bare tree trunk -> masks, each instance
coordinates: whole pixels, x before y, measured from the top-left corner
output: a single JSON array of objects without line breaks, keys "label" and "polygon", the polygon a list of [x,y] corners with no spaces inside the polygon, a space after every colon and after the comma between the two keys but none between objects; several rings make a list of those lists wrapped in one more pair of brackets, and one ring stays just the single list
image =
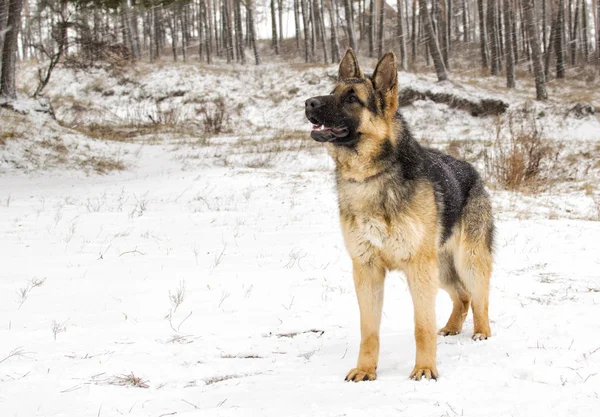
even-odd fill
[{"label": "bare tree trunk", "polygon": [[496,22],[496,0],[488,0],[487,17],[487,22],[488,36],[491,48],[491,74],[495,76],[499,75],[500,71],[499,62],[499,55],[500,53],[499,49]]},{"label": "bare tree trunk", "polygon": [[449,35],[448,37],[450,23],[448,19],[448,7],[451,1],[452,0],[440,0],[440,7],[438,8],[439,12],[439,29],[438,33],[441,44],[441,51],[444,64],[447,70],[450,70],[449,59]]},{"label": "bare tree trunk", "polygon": [[589,48],[588,29],[589,31],[588,24],[588,19],[587,0],[582,0],[582,30],[583,50],[583,54],[584,64],[587,64],[589,61]]},{"label": "bare tree trunk", "polygon": [[397,0],[397,35],[399,42],[400,61],[401,65],[400,66],[403,71],[407,71],[407,63],[406,44],[406,40],[404,32],[404,27],[402,5],[402,0]]},{"label": "bare tree trunk", "polygon": [[558,19],[553,19],[551,27],[549,42],[545,52],[544,59],[544,71],[545,79],[548,80],[550,75],[550,64],[552,52],[556,44],[556,35],[558,28],[557,29],[558,23]]},{"label": "bare tree trunk", "polygon": [[300,0],[301,2],[302,15],[304,30],[304,34],[305,56],[305,62],[307,63],[312,61],[312,57],[310,48],[309,31],[309,12],[307,4],[307,0]]},{"label": "bare tree trunk", "polygon": [[356,40],[354,28],[354,21],[351,4],[351,0],[344,0],[345,15],[347,27],[348,34],[350,43],[350,47],[355,51],[359,50]]},{"label": "bare tree trunk", "polygon": [[325,31],[325,27],[324,25],[322,12],[323,8],[319,0],[313,0],[313,8],[316,21],[316,27],[318,31],[318,38],[321,43],[321,46],[323,50],[323,61],[326,65],[328,63],[328,59],[327,42]]},{"label": "bare tree trunk", "polygon": [[133,40],[130,26],[131,22],[129,18],[129,9],[127,0],[121,0],[121,10],[122,16],[121,14],[122,27],[123,41],[129,51],[130,55],[135,58],[135,53],[133,44]]},{"label": "bare tree trunk", "polygon": [[179,25],[181,29],[181,44],[182,58],[185,63],[187,60],[187,48],[186,27],[186,23],[184,20],[183,4],[180,4],[176,12],[179,15],[175,17],[178,19],[180,24]]},{"label": "bare tree trunk", "polygon": [[[1,72],[3,57],[3,50],[5,38],[5,35],[7,31],[7,24],[8,16],[9,0],[0,0],[0,72]],[[40,38],[41,36],[41,29],[40,31]]]},{"label": "bare tree trunk", "polygon": [[213,20],[212,15],[213,17],[214,9],[211,0],[204,0],[206,5],[205,26],[207,29],[207,63],[212,64],[213,40],[213,35],[214,31],[213,24]]},{"label": "bare tree trunk", "polygon": [[439,81],[443,81],[448,80],[446,69],[442,58],[438,42],[433,27],[430,15],[427,10],[427,4],[426,0],[419,0],[420,10],[424,20],[426,33],[427,33],[427,43],[433,60],[437,75]]},{"label": "bare tree trunk", "polygon": [[600,70],[600,0],[596,0],[596,49],[597,65],[599,72]]},{"label": "bare tree trunk", "polygon": [[577,53],[578,41],[577,43],[579,28],[579,13],[581,0],[576,0],[573,22],[573,26],[572,30],[570,44],[571,48],[571,65],[576,67],[577,61]]},{"label": "bare tree trunk", "polygon": [[463,42],[468,44],[469,40],[469,26],[468,22],[469,12],[467,0],[462,0],[462,12],[463,34]]},{"label": "bare tree trunk", "polygon": [[178,39],[178,35],[177,20],[175,14],[171,13],[167,20],[169,28],[171,35],[171,44],[173,59],[175,62],[178,60],[177,47]]},{"label": "bare tree trunk", "polygon": [[486,69],[489,66],[488,61],[487,51],[486,44],[487,46],[486,36],[486,32],[484,7],[483,0],[477,0],[478,8],[479,19],[480,39],[480,46],[482,62],[482,68]]},{"label": "bare tree trunk", "polygon": [[311,41],[311,53],[313,57],[316,57],[317,31],[317,28],[315,14],[315,5],[314,0],[307,0],[310,12],[310,19]]},{"label": "bare tree trunk", "polygon": [[512,31],[511,26],[511,20],[510,13],[511,9],[510,0],[503,0],[504,17],[505,37],[504,36],[505,44],[506,67],[507,83],[507,88],[515,88],[515,79],[514,58],[512,44],[512,39],[510,35]]},{"label": "bare tree trunk", "polygon": [[417,13],[417,0],[413,0],[412,21],[411,47],[411,62],[414,67],[416,60],[417,38],[417,17],[416,19]]},{"label": "bare tree trunk", "polygon": [[202,0],[198,0],[198,10],[196,15],[198,30],[198,45],[199,61],[202,62],[203,55],[205,46],[205,39],[204,22],[203,17],[205,12],[203,7]]},{"label": "bare tree trunk", "polygon": [[246,0],[246,6],[248,15],[248,19],[250,27],[250,37],[254,53],[255,61],[255,65],[260,65],[261,61],[256,40],[256,35],[254,17],[254,0]]},{"label": "bare tree trunk", "polygon": [[223,0],[226,7],[226,28],[227,46],[228,62],[235,60],[234,51],[234,26],[232,12],[233,7],[232,4],[232,0]]},{"label": "bare tree trunk", "polygon": [[279,55],[280,51],[279,46],[279,42],[277,28],[276,15],[275,4],[275,0],[270,0],[271,21],[272,25],[271,24],[272,34],[272,47],[275,51],[275,55]]},{"label": "bare tree trunk", "polygon": [[278,38],[280,44],[283,40],[284,33],[283,32],[283,0],[278,0],[278,14],[279,32],[279,36]]},{"label": "bare tree trunk", "polygon": [[160,59],[161,46],[162,30],[162,14],[160,9],[157,6],[152,9],[154,23],[154,27],[155,57]]},{"label": "bare tree trunk", "polygon": [[368,29],[369,35],[368,33],[369,47],[369,56],[373,58],[375,51],[375,21],[376,9],[375,0],[370,0],[369,5],[369,16]]},{"label": "bare tree trunk", "polygon": [[[301,28],[299,20],[299,0],[293,0],[294,18],[295,26],[295,30],[296,46],[298,50],[300,47],[300,38]],[[332,29],[333,27],[333,21],[332,23]],[[330,12],[331,14],[331,9]]]},{"label": "bare tree trunk", "polygon": [[18,42],[18,37],[21,21],[21,15],[23,4],[23,0],[9,0],[8,15],[4,36],[4,43],[2,51],[3,57],[0,78],[0,98],[16,99],[16,94],[15,79]]},{"label": "bare tree trunk", "polygon": [[132,43],[133,51],[135,58],[138,59],[141,57],[139,34],[137,11],[134,9],[130,11],[130,20],[129,24],[131,32]]},{"label": "bare tree trunk", "polygon": [[337,30],[337,26],[335,22],[335,18],[331,2],[336,0],[324,0],[326,3],[326,7],[327,7],[330,19],[331,40],[332,46],[332,63],[336,63],[340,61],[341,57],[340,56],[340,48],[338,38]]},{"label": "bare tree trunk", "polygon": [[535,13],[533,0],[523,0],[524,4],[524,9],[528,34],[532,51],[532,55],[536,89],[536,98],[539,100],[546,100],[548,97],[545,85],[545,79],[541,59],[541,52],[538,29],[534,15]]},{"label": "bare tree trunk", "polygon": [[512,5],[510,13],[511,25],[511,41],[513,45],[513,49],[514,61],[515,65],[517,65],[519,61],[518,43],[518,39],[517,22],[515,10],[517,6],[517,0],[507,0],[512,2]]},{"label": "bare tree trunk", "polygon": [[556,75],[557,79],[565,79],[565,16],[564,18],[565,5],[564,0],[559,0],[559,7],[557,13],[557,30],[555,36],[555,43],[556,65]]},{"label": "bare tree trunk", "polygon": [[380,0],[379,5],[379,18],[378,49],[378,56],[379,58],[383,56],[384,46],[384,39],[385,33],[384,29],[385,25],[385,0]]},{"label": "bare tree trunk", "polygon": [[237,55],[240,62],[244,65],[246,64],[246,59],[244,49],[244,45],[242,25],[241,0],[235,0],[234,9],[235,18],[236,26],[236,39]]},{"label": "bare tree trunk", "polygon": [[544,55],[548,46],[547,41],[547,1],[549,0],[541,0],[542,2],[542,46]]}]

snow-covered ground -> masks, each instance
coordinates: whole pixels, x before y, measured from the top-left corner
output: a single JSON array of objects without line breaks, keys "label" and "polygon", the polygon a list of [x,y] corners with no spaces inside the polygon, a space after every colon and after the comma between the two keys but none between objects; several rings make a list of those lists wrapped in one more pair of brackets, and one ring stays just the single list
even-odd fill
[{"label": "snow-covered ground", "polygon": [[[470,314],[461,335],[438,339],[439,381],[408,381],[414,361],[412,305],[403,275],[394,272],[388,277],[381,335],[382,347],[377,381],[353,384],[342,381],[347,371],[355,365],[359,342],[359,320],[349,262],[339,228],[331,161],[320,146],[309,139],[302,113],[304,98],[330,88],[332,68],[243,68],[232,76],[217,69],[165,66],[162,70],[139,75],[135,82],[153,90],[148,98],[129,99],[138,87],[103,97],[102,92],[119,86],[117,79],[104,79],[102,88],[85,88],[89,75],[61,72],[49,89],[57,115],[70,124],[73,106],[57,105],[64,97],[59,82],[71,80],[64,88],[76,103],[87,101],[91,112],[79,110],[80,123],[118,122],[143,111],[125,109],[154,107],[159,94],[179,88],[187,93],[159,101],[187,112],[194,131],[193,107],[199,100],[180,103],[188,94],[224,96],[240,111],[230,117],[227,134],[200,140],[187,130],[111,143],[89,139],[69,128],[54,125],[52,132],[67,144],[83,141],[89,154],[118,155],[128,168],[105,175],[79,169],[80,164],[19,166],[17,143],[34,148],[51,130],[45,116],[30,115],[35,127],[2,145],[4,162],[0,184],[0,416],[331,416],[377,415],[438,416],[594,416],[600,406],[600,230],[596,165],[584,176],[534,196],[493,190],[499,232],[490,307],[493,337],[485,342],[473,342]],[[445,141],[462,137],[478,141],[495,124],[492,119],[473,119],[460,112],[423,102],[404,111],[418,136]],[[551,118],[551,134],[565,137],[574,123],[588,135],[579,142],[600,142],[597,117],[584,120]],[[447,294],[440,292],[437,305],[438,326],[444,325],[452,306]]]}]

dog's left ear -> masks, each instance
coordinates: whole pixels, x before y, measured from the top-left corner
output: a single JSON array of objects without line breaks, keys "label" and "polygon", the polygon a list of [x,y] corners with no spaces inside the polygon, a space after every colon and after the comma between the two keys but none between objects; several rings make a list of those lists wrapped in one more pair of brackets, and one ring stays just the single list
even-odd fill
[{"label": "dog's left ear", "polygon": [[382,95],[386,103],[386,108],[393,108],[394,113],[398,103],[398,95],[397,74],[396,59],[395,55],[392,51],[388,51],[381,59],[377,65],[375,70],[372,76],[372,80],[376,91]]},{"label": "dog's left ear", "polygon": [[347,79],[356,78],[360,79],[364,77],[362,71],[360,70],[357,58],[353,50],[350,47],[346,52],[339,66],[338,81],[342,81]]}]

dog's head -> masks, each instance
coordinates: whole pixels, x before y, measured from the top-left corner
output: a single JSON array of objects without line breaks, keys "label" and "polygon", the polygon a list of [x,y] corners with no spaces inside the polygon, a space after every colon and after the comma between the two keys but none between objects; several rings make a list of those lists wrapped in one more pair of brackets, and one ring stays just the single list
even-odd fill
[{"label": "dog's head", "polygon": [[397,110],[398,104],[398,94],[396,60],[394,53],[390,51],[382,57],[375,69],[372,76],[365,76],[360,69],[356,56],[350,48],[346,53],[340,64],[337,84],[331,94],[309,98],[305,103],[305,115],[313,125],[311,136],[314,140],[321,142],[327,142],[337,145],[351,147],[356,145],[362,140],[382,139],[388,135],[389,126]]}]

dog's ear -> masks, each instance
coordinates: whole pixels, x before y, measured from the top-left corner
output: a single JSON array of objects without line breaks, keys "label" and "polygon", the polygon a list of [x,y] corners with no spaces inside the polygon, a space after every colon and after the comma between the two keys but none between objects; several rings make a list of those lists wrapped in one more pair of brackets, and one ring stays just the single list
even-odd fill
[{"label": "dog's ear", "polygon": [[385,102],[386,109],[391,109],[395,112],[398,105],[398,84],[396,60],[395,54],[391,51],[390,51],[381,58],[372,76],[374,87],[377,93],[381,94]]},{"label": "dog's ear", "polygon": [[395,87],[397,88],[397,71],[395,54],[391,51],[388,51],[381,59],[377,65],[372,77],[375,89],[381,92],[386,92]]},{"label": "dog's ear", "polygon": [[357,58],[353,50],[350,47],[346,52],[341,62],[340,63],[338,75],[338,81],[353,78],[365,78],[359,67],[358,63]]}]

